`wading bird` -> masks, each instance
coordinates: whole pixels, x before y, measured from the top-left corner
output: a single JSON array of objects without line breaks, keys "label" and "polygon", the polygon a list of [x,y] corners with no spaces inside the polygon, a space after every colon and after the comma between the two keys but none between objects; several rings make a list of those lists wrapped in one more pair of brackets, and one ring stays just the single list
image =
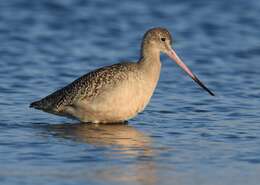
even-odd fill
[{"label": "wading bird", "polygon": [[75,118],[83,122],[103,123],[116,122],[122,122],[134,117],[146,107],[156,87],[160,75],[161,67],[160,54],[164,53],[177,63],[190,77],[211,95],[215,96],[192,72],[182,61],[171,47],[172,43],[172,38],[170,32],[164,28],[154,28],[147,31],[143,38],[141,48],[141,55],[138,62],[134,62],[120,63],[98,69],[90,72],[74,81],[68,85],[40,100],[30,104],[30,107],[42,110],[46,112],[62,116]]}]

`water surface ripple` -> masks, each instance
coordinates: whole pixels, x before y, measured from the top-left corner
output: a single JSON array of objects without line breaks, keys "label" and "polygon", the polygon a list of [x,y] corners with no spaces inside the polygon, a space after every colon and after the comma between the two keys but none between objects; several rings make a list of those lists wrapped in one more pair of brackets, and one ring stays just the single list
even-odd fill
[{"label": "water surface ripple", "polygon": [[[110,0],[92,0],[88,1],[78,0],[41,0],[35,1],[13,0],[0,2],[0,166],[0,183],[7,185],[25,184],[29,185],[42,184],[56,185],[71,184],[95,184],[104,185],[127,184],[131,185],[148,184],[182,185],[186,184],[215,185],[241,184],[254,185],[259,184],[260,160],[260,61],[260,1],[254,0],[207,1],[201,0],[194,1],[188,0],[142,1],[134,0],[130,2]],[[137,60],[141,38],[145,30],[155,26],[165,26],[172,32],[174,39],[174,47],[179,55],[208,86],[216,93],[217,97],[211,97],[190,80],[181,70],[166,57],[162,55],[163,65],[160,81],[151,102],[144,112],[126,124],[104,125],[98,126],[81,124],[67,119],[54,116],[27,108],[30,102],[46,95],[70,82],[76,78],[96,68],[125,60]]]}]

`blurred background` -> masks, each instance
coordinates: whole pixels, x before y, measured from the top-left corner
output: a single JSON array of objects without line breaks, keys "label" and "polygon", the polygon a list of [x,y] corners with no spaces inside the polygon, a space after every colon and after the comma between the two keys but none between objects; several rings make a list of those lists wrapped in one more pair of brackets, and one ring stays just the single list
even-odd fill
[{"label": "blurred background", "polygon": [[[23,0],[2,1],[0,3],[0,167],[0,183],[5,185],[22,184],[54,184],[95,184],[102,185],[129,184],[134,185],[147,184],[193,184],[208,185],[241,184],[254,185],[259,183],[260,161],[260,74],[260,0],[221,0],[217,1],[195,0],[143,0],[121,1],[109,0],[39,0],[35,1]],[[29,103],[40,98],[69,83],[78,77],[94,69],[122,61],[138,61],[142,36],[148,29],[159,26],[166,27],[173,35],[173,47],[184,61],[217,96],[211,97],[203,91],[173,63],[167,57],[162,56],[162,71],[160,81],[151,102],[144,112],[127,124],[117,125],[103,125],[99,126],[80,124],[75,121],[58,117],[28,108]]]}]

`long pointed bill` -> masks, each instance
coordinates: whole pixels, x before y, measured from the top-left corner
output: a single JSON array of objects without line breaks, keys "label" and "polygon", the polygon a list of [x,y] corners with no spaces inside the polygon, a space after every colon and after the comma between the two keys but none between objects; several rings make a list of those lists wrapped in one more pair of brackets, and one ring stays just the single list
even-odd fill
[{"label": "long pointed bill", "polygon": [[169,57],[177,63],[189,76],[200,86],[210,94],[210,95],[215,96],[214,93],[213,93],[198,79],[192,72],[178,56],[172,48],[168,53],[166,53]]}]

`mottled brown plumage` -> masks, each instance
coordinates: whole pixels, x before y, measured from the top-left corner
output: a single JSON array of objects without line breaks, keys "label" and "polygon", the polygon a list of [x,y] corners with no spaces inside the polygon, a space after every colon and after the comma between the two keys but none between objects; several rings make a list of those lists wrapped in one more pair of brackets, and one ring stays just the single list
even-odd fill
[{"label": "mottled brown plumage", "polygon": [[154,28],[147,31],[144,36],[142,43],[140,60],[135,63],[120,63],[98,69],[87,74],[79,78],[70,84],[59,90],[38,101],[31,103],[30,107],[32,107],[51,113],[63,116],[66,116],[78,119],[84,122],[101,122],[105,123],[110,122],[119,122],[127,120],[133,117],[138,113],[142,111],[148,103],[153,93],[159,79],[161,66],[160,57],[161,52],[166,54],[171,58],[175,60],[177,64],[185,70],[190,76],[194,80],[212,95],[214,94],[207,89],[178,57],[175,52],[171,49],[172,39],[170,32],[164,28]]},{"label": "mottled brown plumage", "polygon": [[30,107],[35,107],[33,108],[41,109],[47,111],[59,111],[63,106],[73,105],[74,102],[82,100],[86,98],[90,99],[98,95],[102,89],[107,86],[113,85],[117,85],[122,80],[127,80],[128,76],[127,73],[135,71],[135,66],[131,63],[120,63],[98,69],[91,72],[82,76],[66,86],[60,89],[40,100],[35,102],[31,103]]}]

